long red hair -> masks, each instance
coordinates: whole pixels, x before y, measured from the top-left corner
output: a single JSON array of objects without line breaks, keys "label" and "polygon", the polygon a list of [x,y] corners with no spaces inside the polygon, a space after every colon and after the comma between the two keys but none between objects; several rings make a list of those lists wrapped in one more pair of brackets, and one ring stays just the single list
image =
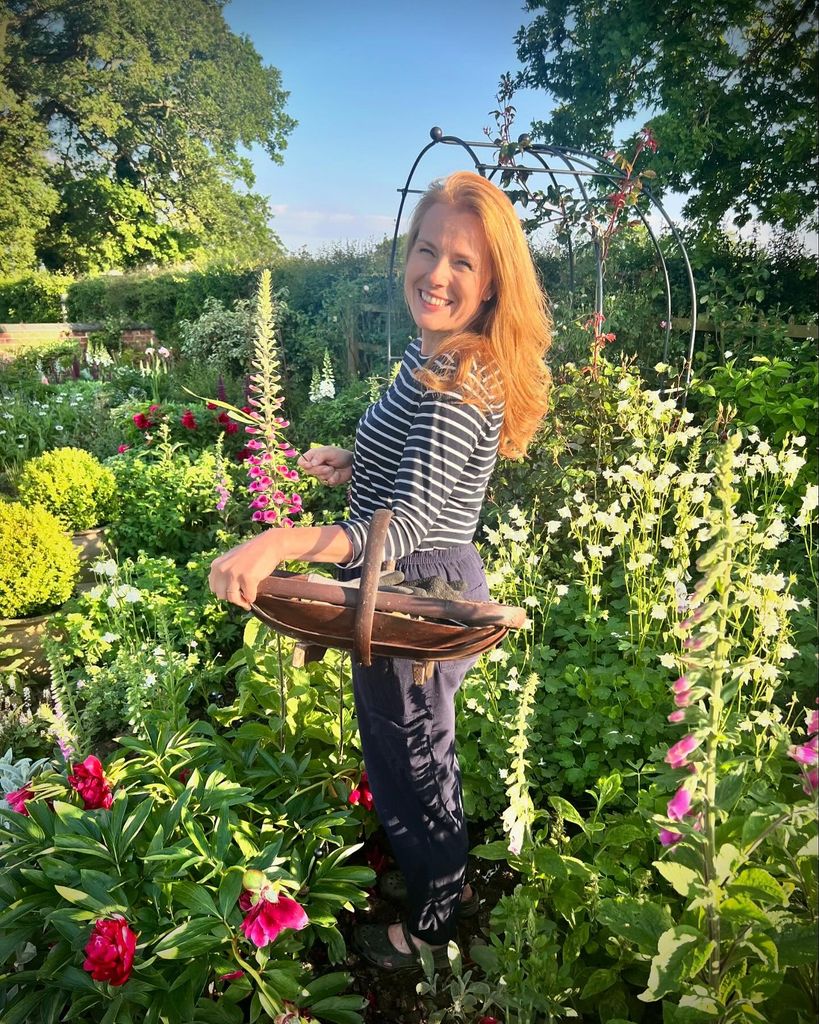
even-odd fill
[{"label": "long red hair", "polygon": [[[494,295],[485,303],[468,329],[449,336],[437,347],[436,356],[450,357],[432,361],[417,373],[418,379],[431,390],[462,390],[466,401],[481,405],[503,402],[504,418],[499,445],[500,454],[512,458],[523,456],[547,409],[551,377],[544,360],[551,343],[552,327],[546,301],[521,224],[507,195],[476,172],[457,172],[432,184],[420,199],[410,222],[407,244],[408,256],[416,243],[424,214],[436,203],[444,203],[479,216],[490,256]],[[463,386],[469,381],[481,380],[481,388]],[[441,373],[441,365],[452,368]]]}]

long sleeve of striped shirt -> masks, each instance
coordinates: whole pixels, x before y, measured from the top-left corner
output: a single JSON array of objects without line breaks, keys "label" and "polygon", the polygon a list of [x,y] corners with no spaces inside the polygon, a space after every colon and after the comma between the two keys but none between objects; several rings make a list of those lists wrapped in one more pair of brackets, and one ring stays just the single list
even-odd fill
[{"label": "long sleeve of striped shirt", "polygon": [[420,354],[420,340],[409,345],[395,380],[379,401],[370,407],[359,422],[355,442],[349,518],[339,523],[351,539],[353,555],[346,568],[361,565],[368,524],[375,509],[387,507],[394,511],[385,546],[385,560],[397,559],[414,551],[451,547],[472,541],[488,481],[495,465],[503,411],[496,407],[484,410],[464,401],[460,393],[428,391],[414,376],[414,371],[428,361]]}]

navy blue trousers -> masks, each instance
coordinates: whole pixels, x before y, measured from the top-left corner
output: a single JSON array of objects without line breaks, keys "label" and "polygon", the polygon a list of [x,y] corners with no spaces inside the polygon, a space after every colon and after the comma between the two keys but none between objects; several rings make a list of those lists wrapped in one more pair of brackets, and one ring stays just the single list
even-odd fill
[{"label": "navy blue trousers", "polygon": [[[412,662],[402,659],[376,658],[370,667],[352,664],[354,694],[363,755],[377,812],[408,886],[409,932],[432,944],[442,944],[454,937],[457,911],[465,880],[468,846],[459,768],[455,748],[454,696],[476,658],[435,663],[433,674],[422,686],[413,682]],[[407,582],[433,576],[465,581],[464,600],[489,600],[483,565],[473,544],[444,549],[416,552],[398,561],[395,568],[404,573]],[[361,570],[350,570],[341,574],[346,580],[359,575]]]}]

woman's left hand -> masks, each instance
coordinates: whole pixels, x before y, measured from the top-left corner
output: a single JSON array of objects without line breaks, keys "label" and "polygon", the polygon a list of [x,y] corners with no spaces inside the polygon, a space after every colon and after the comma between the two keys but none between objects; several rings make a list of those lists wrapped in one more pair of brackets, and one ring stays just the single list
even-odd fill
[{"label": "woman's left hand", "polygon": [[269,529],[219,556],[212,562],[209,577],[209,586],[215,597],[227,600],[248,611],[255,600],[259,583],[273,572],[285,556],[278,541],[282,530]]}]

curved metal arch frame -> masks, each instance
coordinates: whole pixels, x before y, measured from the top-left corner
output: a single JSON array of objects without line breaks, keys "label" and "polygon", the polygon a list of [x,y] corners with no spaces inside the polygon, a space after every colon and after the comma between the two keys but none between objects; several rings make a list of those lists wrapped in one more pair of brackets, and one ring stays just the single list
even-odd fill
[{"label": "curved metal arch frame", "polygon": [[[445,135],[439,127],[430,130],[431,141],[419,152],[408,174],[404,187],[398,190],[401,195],[392,241],[388,270],[387,351],[387,369],[390,374],[392,359],[392,325],[395,291],[395,264],[402,216],[408,195],[422,191],[411,189],[413,177],[424,156],[437,145],[458,145],[468,153],[477,172],[491,181],[498,173],[512,169],[529,173],[547,173],[557,189],[556,174],[567,174],[574,178],[578,190],[587,206],[592,207],[592,202],[583,183],[583,176],[602,178],[616,186],[624,177],[615,164],[606,158],[584,150],[529,142],[528,136],[522,135],[518,141],[522,155],[531,155],[541,166],[535,167],[483,162],[479,158],[476,149],[498,148],[491,142],[469,142],[452,135]],[[664,220],[684,261],[691,299],[691,325],[685,371],[685,392],[690,384],[696,335],[697,317],[696,286],[686,248],[675,226],[662,205],[646,185],[641,190]],[[643,210],[635,206],[636,212],[647,231],[663,272],[667,312],[664,349],[664,360],[668,355],[672,320],[670,280],[665,256]],[[593,232],[592,237],[596,261],[595,312],[602,314],[604,305],[603,264],[599,241]],[[571,278],[574,274],[572,240],[570,234],[568,240]],[[550,167],[547,161],[550,156],[559,159],[566,169]],[[605,165],[608,170],[596,170],[595,166]]]}]

